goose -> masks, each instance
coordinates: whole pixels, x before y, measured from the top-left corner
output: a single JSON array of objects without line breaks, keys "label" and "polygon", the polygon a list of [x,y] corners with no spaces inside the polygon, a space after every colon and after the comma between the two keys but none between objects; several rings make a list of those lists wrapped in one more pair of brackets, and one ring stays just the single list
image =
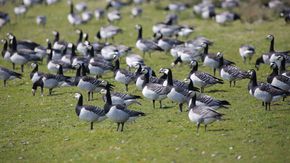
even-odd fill
[{"label": "goose", "polygon": [[219,108],[228,108],[228,105],[232,105],[226,100],[219,100],[207,95],[203,94],[199,94],[198,96],[197,94],[196,101],[196,105],[199,106],[206,106],[210,107],[215,110],[217,110]]},{"label": "goose", "polygon": [[97,8],[96,10],[95,8],[94,15],[97,20],[99,20],[104,17],[105,13],[105,10],[101,8]]},{"label": "goose", "polygon": [[239,5],[240,1],[238,0],[225,0],[221,3],[221,7],[225,9],[232,9],[238,7],[239,7]]},{"label": "goose", "polygon": [[186,25],[184,25],[178,30],[176,35],[182,37],[188,38],[193,31],[194,31],[194,27]]},{"label": "goose", "polygon": [[96,61],[91,61],[93,62],[89,62],[88,67],[88,68],[90,72],[90,74],[96,75],[96,78],[100,78],[102,75],[110,71],[113,71],[114,70],[114,66],[110,63],[112,62]]},{"label": "goose", "polygon": [[205,126],[205,132],[207,128],[207,125],[212,123],[218,120],[221,120],[224,114],[222,114],[216,111],[210,107],[206,106],[197,106],[196,103],[196,96],[195,93],[189,102],[188,108],[189,108],[188,116],[190,121],[197,124],[197,132],[196,130],[197,134],[201,123],[203,123]]},{"label": "goose", "polygon": [[142,26],[139,24],[137,24],[136,27],[135,27],[138,32],[137,43],[136,41],[136,46],[139,50],[143,52],[143,59],[144,57],[146,52],[150,53],[149,54],[149,56],[151,56],[151,52],[156,50],[159,51],[163,51],[162,48],[161,48],[154,42],[150,40],[143,39],[142,34],[142,30],[143,32]]},{"label": "goose", "polygon": [[142,15],[143,11],[143,9],[139,7],[133,7],[131,10],[131,14],[134,18],[139,16],[140,17]]},{"label": "goose", "polygon": [[36,63],[31,63],[31,66],[33,69],[30,74],[30,78],[32,82],[32,94],[34,97],[38,86],[39,88],[40,86],[41,92],[41,96],[43,96],[43,86],[44,88],[42,78],[44,74],[44,73],[38,71],[38,64]]},{"label": "goose", "polygon": [[[203,61],[203,65],[206,66],[211,67],[213,69],[214,77],[216,73],[216,68],[217,70],[220,66],[220,62],[223,61],[223,65],[230,65],[235,64],[235,63],[229,60],[224,59],[223,57],[223,54],[220,52],[215,53],[217,54],[212,53],[208,53],[208,45],[206,45],[203,56],[204,57]],[[223,59],[222,60],[219,58],[223,58]]]},{"label": "goose", "polygon": [[177,3],[173,3],[167,4],[169,5],[164,8],[164,9],[169,11],[180,12],[188,8],[189,6],[190,5],[185,3],[179,2]]},{"label": "goose", "polygon": [[282,97],[284,97],[286,96],[286,92],[267,83],[259,83],[257,82],[256,71],[252,69],[250,71],[249,69],[250,79],[248,86],[248,90],[250,94],[251,95],[255,97],[255,98],[263,101],[263,105],[265,102],[265,111],[270,110],[270,108],[271,102],[276,100]]},{"label": "goose", "polygon": [[23,0],[23,4],[26,6],[31,7],[29,6],[36,5],[37,3],[41,3],[41,0]]},{"label": "goose", "polygon": [[118,21],[122,18],[120,11],[116,10],[114,10],[112,11],[107,13],[107,18],[110,23]]},{"label": "goose", "polygon": [[[128,86],[129,84],[134,82],[135,81],[137,77],[136,78],[136,73],[134,73],[124,69],[120,69],[120,63],[118,57],[115,61],[114,73],[115,75],[114,79],[118,82],[123,83],[121,84],[125,84],[125,89],[128,93]],[[139,71],[141,71],[140,69]]]},{"label": "goose", "polygon": [[17,78],[20,79],[22,78],[22,74],[15,72],[6,68],[2,66],[0,66],[0,79],[4,81],[4,87],[8,86],[7,85],[7,80],[12,80]]},{"label": "goose", "polygon": [[204,44],[204,46],[206,45],[210,46],[213,45],[213,41],[212,41],[209,39],[203,36],[196,36],[198,37],[193,38],[195,39],[189,40],[184,44],[188,47],[196,47]]},{"label": "goose", "polygon": [[[65,54],[62,54],[62,56],[60,60],[61,61],[68,64],[72,64],[74,59],[77,57],[76,54],[76,47],[73,43],[69,43],[67,47],[67,49],[71,49],[70,50],[70,53],[67,52],[68,50],[65,51]],[[53,60],[55,59],[51,58]],[[57,59],[56,59],[55,60],[59,60]]]},{"label": "goose", "polygon": [[166,52],[168,53],[172,47],[179,45],[184,43],[185,42],[175,39],[167,38],[163,38],[163,35],[159,32],[155,34],[155,38],[157,41],[157,45],[161,48]]},{"label": "goose", "polygon": [[52,33],[54,36],[53,45],[53,49],[56,50],[64,50],[66,47],[68,43],[66,41],[62,40],[60,40],[60,35],[58,31],[53,31]]},{"label": "goose", "polygon": [[[88,101],[94,100],[93,99],[93,93],[96,92],[100,92],[103,87],[105,86],[106,82],[105,80],[101,80],[88,76],[87,77],[84,68],[83,70],[83,76],[79,81],[77,87],[84,90],[88,91]],[[113,87],[113,85],[110,86]]]},{"label": "goose", "polygon": [[182,109],[183,103],[186,103],[189,96],[190,97],[195,92],[193,91],[176,86],[173,85],[173,81],[172,72],[170,69],[166,69],[162,68],[160,69],[160,73],[165,73],[167,76],[167,82],[165,86],[168,86],[170,88],[170,92],[167,94],[167,98],[173,101],[178,103],[179,105],[179,111],[182,112]]},{"label": "goose", "polygon": [[214,11],[215,7],[214,4],[210,1],[202,1],[202,2],[196,5],[194,5],[192,9],[193,9],[193,13],[198,14],[196,15],[201,15],[204,11],[211,10],[213,9]]},{"label": "goose", "polygon": [[60,0],[45,0],[45,2],[47,5],[51,5],[56,3]]},{"label": "goose", "polygon": [[278,67],[279,69],[279,74],[281,74],[285,76],[290,78],[290,71],[286,71],[286,63],[284,62],[286,62],[284,57],[280,57],[279,59],[278,57],[278,62],[280,62],[280,64],[276,64],[280,67]]},{"label": "goose", "polygon": [[270,66],[273,70],[271,74],[267,77],[267,82],[274,86],[290,93],[290,78],[283,75],[279,75],[278,72],[278,65],[274,62],[273,61],[270,65]]},{"label": "goose", "polygon": [[32,84],[32,95],[35,96],[37,89],[37,87],[40,87],[41,94],[42,98],[44,96],[43,92],[45,91],[43,91],[44,85],[42,79],[43,78],[40,79]]},{"label": "goose", "polygon": [[119,0],[110,0],[106,1],[108,2],[106,6],[106,10],[110,9],[111,7],[118,10],[122,8],[123,7],[130,5],[132,2],[132,0],[128,0],[127,2],[123,2]]},{"label": "goose", "polygon": [[236,66],[232,65],[225,65],[224,62],[223,56],[221,56],[220,59],[219,63],[220,75],[224,80],[229,80],[230,86],[231,87],[233,81],[234,87],[235,85],[237,80],[241,80],[244,79],[249,78],[249,76],[248,72],[241,70]]},{"label": "goose", "polygon": [[171,16],[167,18],[164,22],[160,22],[156,23],[152,26],[152,29],[153,33],[157,33],[161,31],[161,28],[165,27],[169,25],[173,25],[174,24],[174,20],[175,18]]},{"label": "goose", "polygon": [[82,18],[78,15],[75,13],[74,12],[74,5],[72,1],[69,1],[70,8],[70,12],[67,17],[67,18],[70,24],[75,25],[79,25],[83,23]]},{"label": "goose", "polygon": [[83,97],[81,93],[75,93],[75,97],[78,101],[75,108],[75,111],[80,120],[82,120],[90,122],[90,129],[93,130],[93,126],[94,122],[101,122],[107,119],[106,113],[104,109],[101,109],[101,108],[97,106],[83,105]]},{"label": "goose", "polygon": [[255,53],[255,49],[254,46],[250,45],[241,45],[239,49],[240,56],[242,57],[244,65],[246,62],[247,58],[249,58],[249,63],[250,63],[252,58]]},{"label": "goose", "polygon": [[141,65],[141,66],[145,65],[144,60],[140,55],[135,54],[131,54],[127,56],[126,57],[126,63],[128,67],[129,71],[131,67],[136,67],[137,65]]},{"label": "goose", "polygon": [[102,48],[101,53],[102,57],[106,60],[111,61],[115,59],[116,58],[120,57],[120,54],[117,47],[114,45],[107,45],[109,46],[104,46],[106,47]]},{"label": "goose", "polygon": [[14,7],[14,12],[16,16],[25,15],[27,11],[27,7],[25,5],[22,5]]},{"label": "goose", "polygon": [[9,47],[10,49],[19,50],[23,50],[23,49],[32,51],[36,48],[40,46],[41,45],[35,42],[33,42],[29,40],[17,40],[15,35],[14,35],[11,33],[7,33],[7,34],[9,41]]},{"label": "goose", "polygon": [[280,11],[280,16],[283,17],[286,24],[290,23],[290,9],[288,8],[284,8],[286,9],[282,9],[281,13]]},{"label": "goose", "polygon": [[218,13],[215,17],[215,19],[218,24],[224,25],[225,23],[234,21],[240,19],[240,16],[236,13],[231,12],[227,11],[224,11],[226,12],[223,12],[219,14]]},{"label": "goose", "polygon": [[58,64],[59,65],[62,65],[63,71],[65,71],[65,72],[69,70],[69,69],[73,69],[72,65],[69,63],[65,62],[61,60],[53,60],[52,57],[52,52],[53,52],[52,50],[48,50],[49,54],[48,52],[47,63],[47,67],[49,71],[53,72],[57,72],[59,68]]},{"label": "goose", "polygon": [[274,35],[270,34],[269,35],[268,34],[266,38],[268,38],[266,39],[270,41],[269,52],[274,52],[279,53],[284,55],[285,54],[286,55],[290,53],[290,50],[286,51],[276,51],[275,48],[275,39]]},{"label": "goose", "polygon": [[[113,106],[114,105],[123,105],[128,106],[135,103],[139,105],[141,105],[141,103],[136,100],[141,99],[141,96],[128,94],[123,93],[119,92],[111,92],[111,97]],[[106,102],[106,96],[104,95],[103,97],[103,101]]]},{"label": "goose", "polygon": [[142,92],[143,96],[151,100],[152,100],[153,106],[154,109],[155,107],[155,102],[156,100],[159,101],[160,105],[160,108],[162,108],[162,100],[166,98],[168,93],[171,91],[171,88],[167,86],[164,86],[160,84],[156,83],[149,83],[150,79],[149,81],[150,74],[147,68],[143,68],[142,71],[143,74],[145,74],[144,77],[145,77],[144,81],[142,85]]},{"label": "goose", "polygon": [[1,52],[1,54],[4,60],[11,62],[10,58],[12,51],[11,49],[8,49],[8,41],[6,39],[2,39],[4,40],[1,40],[2,45],[3,43],[3,48]]},{"label": "goose", "polygon": [[[160,78],[156,77],[154,72],[150,67],[141,65],[142,64],[137,64],[136,66],[138,71],[139,68],[143,68],[140,70],[143,71],[143,69],[147,69],[145,70],[148,71],[149,77],[149,83],[151,83],[164,84],[162,83],[166,80],[167,76],[165,75],[161,76]],[[143,85],[145,82],[145,77],[146,79],[145,75],[147,74],[143,73],[137,77],[136,81],[135,85],[136,84],[137,89],[142,91],[143,87]]]},{"label": "goose", "polygon": [[114,40],[114,36],[120,33],[122,33],[123,30],[120,28],[115,26],[110,25],[106,26],[102,26],[98,32],[97,31],[96,37],[99,39],[105,39],[106,42],[108,38],[112,38],[112,40]]},{"label": "goose", "polygon": [[111,96],[110,91],[110,86],[106,86],[105,89],[102,89],[102,93],[105,94],[106,98],[106,102],[104,106],[104,109],[108,118],[109,119],[114,122],[117,123],[117,131],[119,131],[119,128],[121,124],[121,130],[120,130],[122,133],[124,126],[124,124],[127,122],[133,121],[140,116],[145,116],[145,113],[138,111],[130,110],[124,105],[113,105]]},{"label": "goose", "polygon": [[90,21],[93,17],[93,13],[90,11],[85,11],[81,13],[81,15],[82,23],[86,23]]},{"label": "goose", "polygon": [[49,89],[49,95],[52,95],[52,90],[55,88],[62,86],[71,86],[74,84],[70,81],[70,77],[64,76],[63,74],[62,65],[58,65],[58,74],[54,75],[55,74],[43,74],[42,79],[44,89],[45,88]]},{"label": "goose", "polygon": [[2,27],[9,22],[10,22],[10,18],[8,13],[2,12],[0,10],[0,29]]},{"label": "goose", "polygon": [[83,36],[84,38],[83,31],[81,29],[77,29],[76,32],[79,36],[77,40],[76,47],[76,49],[80,54],[85,55],[87,52],[87,45],[86,45],[84,41],[83,43]]},{"label": "goose", "polygon": [[36,17],[36,23],[37,25],[41,25],[41,26],[45,27],[47,19],[46,16],[40,15]]},{"label": "goose", "polygon": [[202,93],[204,92],[204,88],[207,87],[217,84],[222,84],[224,83],[222,79],[217,78],[207,73],[198,71],[198,62],[194,60],[194,61],[191,62],[192,69],[188,76],[193,82],[193,84],[200,87],[201,88],[200,91]]},{"label": "goose", "polygon": [[80,2],[75,5],[75,9],[79,12],[82,12],[87,10],[87,8],[88,8],[86,3],[84,2]]}]

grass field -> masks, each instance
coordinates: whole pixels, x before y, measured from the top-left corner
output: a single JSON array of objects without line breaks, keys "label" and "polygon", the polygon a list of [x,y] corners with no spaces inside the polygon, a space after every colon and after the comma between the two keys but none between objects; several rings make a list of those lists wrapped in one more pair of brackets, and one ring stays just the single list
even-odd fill
[{"label": "grass field", "polygon": [[[196,125],[191,123],[188,118],[187,112],[180,113],[176,104],[168,100],[163,101],[166,108],[162,109],[153,109],[150,101],[146,99],[141,99],[142,106],[132,105],[130,109],[143,111],[148,115],[138,119],[136,123],[126,124],[124,132],[116,132],[116,125],[108,120],[95,125],[94,131],[89,129],[89,124],[78,120],[74,110],[76,102],[73,93],[81,91],[77,88],[59,88],[54,90],[53,96],[47,96],[48,92],[45,89],[45,96],[41,97],[38,93],[34,98],[31,94],[31,83],[29,79],[30,67],[25,65],[24,79],[20,80],[9,81],[7,87],[3,87],[1,82],[0,95],[0,162],[124,162],[231,162],[235,161],[250,162],[290,162],[290,103],[289,98],[284,101],[275,102],[272,106],[272,111],[266,112],[259,101],[249,95],[247,88],[248,80],[238,81],[236,87],[230,88],[228,82],[222,85],[214,86],[206,89],[206,94],[221,99],[227,100],[232,104],[228,110],[220,110],[224,115],[225,121],[217,122],[209,126],[206,133],[202,127],[198,135],[196,131]],[[210,52],[223,52],[226,58],[233,61],[244,70],[255,68],[253,64],[243,64],[238,52],[240,44],[253,44],[256,48],[256,53],[252,62],[263,52],[268,51],[269,42],[264,38],[269,34],[274,34],[276,39],[276,50],[290,50],[290,26],[285,24],[282,19],[274,19],[270,21],[252,24],[235,22],[222,27],[211,20],[202,20],[192,15],[191,9],[179,14],[179,24],[188,24],[196,27],[190,38],[202,35],[214,41],[214,46],[210,47]],[[75,42],[78,36],[73,30],[80,28],[89,33],[92,40],[99,27],[107,23],[105,20],[97,21],[93,20],[87,24],[74,27],[68,23],[67,16],[69,8],[64,0],[52,6],[35,6],[29,10],[25,17],[15,18],[13,14],[13,5],[9,3],[5,6],[0,6],[0,10],[8,12],[12,18],[11,23],[0,29],[0,39],[6,38],[6,32],[11,32],[19,39],[29,39],[45,45],[45,38],[53,39],[52,30],[60,31],[60,37],[68,41]],[[152,36],[151,28],[153,24],[164,19],[166,12],[159,10],[152,4],[143,4],[144,13],[142,17],[133,19],[129,16],[131,7],[127,7],[121,10],[123,18],[117,25],[124,29],[123,33],[115,38],[115,44],[119,43],[133,47],[133,53],[142,54],[135,47],[137,33],[134,28],[136,24],[143,24],[144,37],[148,38]],[[157,70],[163,67],[169,67],[173,57],[160,52],[152,53],[151,59],[147,56],[145,60],[146,64]],[[173,69],[173,77],[177,79],[184,79],[191,69],[186,65],[180,65]],[[38,27],[35,22],[36,15],[45,15],[49,18],[46,28]],[[257,73],[259,81],[264,81],[270,72],[269,66],[263,65]],[[104,1],[87,0],[90,10],[105,6]],[[114,81],[111,73],[103,77],[115,85],[117,91],[124,91],[124,86]],[[83,103],[102,107],[104,103],[98,94],[93,101]],[[130,85],[128,92],[141,95],[134,85]],[[0,65],[11,68],[11,64],[0,58]],[[200,70],[212,73],[211,69],[201,66]],[[47,72],[46,65],[40,65],[40,71]],[[125,67],[125,61],[123,57],[121,67]],[[74,71],[66,74],[73,75]],[[85,96],[87,92],[82,92]]]}]

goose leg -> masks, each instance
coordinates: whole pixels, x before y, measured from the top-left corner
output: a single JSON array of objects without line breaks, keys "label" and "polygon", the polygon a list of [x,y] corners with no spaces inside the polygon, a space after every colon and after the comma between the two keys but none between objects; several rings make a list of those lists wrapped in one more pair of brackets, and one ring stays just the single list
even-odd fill
[{"label": "goose leg", "polygon": [[88,92],[88,101],[90,101],[90,92]]},{"label": "goose leg", "polygon": [[229,81],[230,85],[231,88],[231,85],[232,81]]},{"label": "goose leg", "polygon": [[93,122],[91,122],[91,125],[90,129],[93,130]]},{"label": "goose leg", "polygon": [[93,99],[93,92],[91,92],[91,102]]},{"label": "goose leg", "polygon": [[183,103],[180,103],[179,106],[179,111],[182,112],[182,109]]},{"label": "goose leg", "polygon": [[126,92],[128,92],[128,84],[125,84]]},{"label": "goose leg", "polygon": [[117,123],[117,132],[119,129],[120,123]]},{"label": "goose leg", "polygon": [[201,93],[205,92],[204,91],[204,87],[201,87],[200,92]]},{"label": "goose leg", "polygon": [[155,108],[155,100],[152,101],[153,105],[154,110]]},{"label": "goose leg", "polygon": [[205,133],[207,130],[207,125],[205,125]]},{"label": "goose leg", "polygon": [[262,106],[266,105],[264,103],[264,102],[262,102]]},{"label": "goose leg", "polygon": [[12,63],[13,70],[15,70],[15,63]]},{"label": "goose leg", "polygon": [[41,87],[41,96],[43,96],[43,87]]},{"label": "goose leg", "polygon": [[163,108],[161,99],[159,102],[160,106],[160,108]]},{"label": "goose leg", "polygon": [[243,62],[245,65],[246,61],[246,57],[243,57]]},{"label": "goose leg", "polygon": [[197,127],[196,133],[198,133],[200,125],[200,122],[199,124],[198,122]]},{"label": "goose leg", "polygon": [[233,81],[234,85],[235,88],[236,85],[236,81]]},{"label": "goose leg", "polygon": [[49,89],[49,94],[51,97],[52,93],[52,89]]},{"label": "goose leg", "polygon": [[121,128],[121,132],[123,132],[124,124],[124,122],[120,124],[122,125]]},{"label": "goose leg", "polygon": [[267,106],[268,106],[267,102],[265,102],[265,109],[267,112]]},{"label": "goose leg", "polygon": [[268,110],[271,111],[270,105],[271,105],[270,101],[268,104]]},{"label": "goose leg", "polygon": [[213,70],[214,72],[214,77],[216,73],[216,71],[215,67]]},{"label": "goose leg", "polygon": [[4,86],[5,88],[7,84],[7,80],[4,80]]}]

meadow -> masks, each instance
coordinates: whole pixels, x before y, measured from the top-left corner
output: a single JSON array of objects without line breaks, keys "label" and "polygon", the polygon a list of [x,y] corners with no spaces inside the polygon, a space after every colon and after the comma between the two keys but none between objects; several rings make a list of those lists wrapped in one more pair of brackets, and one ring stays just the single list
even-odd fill
[{"label": "meadow", "polygon": [[[204,132],[203,127],[196,134],[196,124],[191,123],[188,118],[188,112],[179,112],[177,105],[166,99],[163,103],[166,107],[153,109],[151,101],[144,98],[140,100],[141,106],[131,104],[130,109],[143,111],[147,116],[139,118],[135,123],[125,125],[124,132],[116,132],[116,125],[108,120],[95,125],[94,129],[90,130],[89,123],[80,121],[75,113],[76,100],[74,96],[74,92],[82,92],[86,100],[86,92],[74,87],[59,88],[55,89],[52,96],[48,96],[48,92],[45,88],[45,94],[42,98],[38,90],[36,96],[32,96],[31,91],[32,84],[29,78],[31,67],[26,65],[23,80],[9,81],[7,87],[0,86],[0,162],[233,162],[237,161],[248,162],[290,162],[290,102],[289,97],[284,101],[279,101],[272,104],[271,111],[265,111],[260,101],[250,96],[247,89],[248,79],[237,82],[236,87],[229,87],[229,82],[205,89],[205,93],[218,99],[228,100],[232,105],[227,109],[218,110],[225,114],[224,121],[220,121],[208,126],[208,131]],[[242,21],[238,21],[222,26],[211,20],[203,20],[192,14],[191,8],[179,13],[179,24],[193,25],[195,29],[189,39],[202,35],[214,41],[214,45],[208,50],[212,52],[223,52],[225,58],[233,61],[243,70],[254,69],[254,60],[269,49],[269,42],[265,39],[268,34],[275,35],[276,50],[290,50],[290,26],[285,24],[283,20],[274,16],[270,20],[250,24]],[[61,38],[75,43],[78,37],[74,30],[78,28],[90,34],[90,41],[94,41],[94,36],[102,25],[107,24],[106,20],[93,20],[83,25],[73,26],[68,23],[67,18],[69,7],[65,0],[59,3],[50,6],[38,5],[31,8],[24,17],[16,18],[13,14],[13,4],[9,2],[4,6],[0,6],[0,10],[10,13],[11,22],[0,29],[0,39],[6,38],[6,33],[11,32],[19,39],[28,39],[46,45],[46,38],[53,39],[52,30],[58,30]],[[137,32],[134,28],[136,24],[143,24],[143,37],[152,38],[152,25],[163,20],[167,12],[159,9],[152,3],[142,5],[144,12],[142,16],[138,18],[129,17],[131,7],[126,7],[121,10],[123,17],[121,21],[115,24],[123,29],[123,33],[115,38],[115,44],[122,44],[132,47],[132,53],[143,55],[135,46]],[[159,68],[170,67],[173,57],[163,52],[153,52],[151,59],[147,55],[144,62],[158,72]],[[243,44],[253,44],[256,48],[256,53],[251,64],[244,65],[237,49]],[[186,77],[190,70],[189,65],[183,64],[172,69],[174,78],[182,80]],[[268,65],[262,65],[257,73],[258,81],[266,81],[266,77],[271,71]],[[45,29],[36,25],[35,20],[36,15],[46,15],[48,20]],[[114,81],[110,73],[102,77],[115,85],[115,90],[124,92],[124,85]],[[105,6],[104,1],[86,0],[90,10]],[[95,95],[95,99],[91,101],[84,101],[85,104],[104,106],[101,95]],[[140,91],[133,85],[129,85],[129,93],[141,95]],[[0,58],[0,65],[12,69],[11,64]],[[40,66],[40,71],[48,72],[44,61]],[[200,70],[212,73],[211,69],[200,65]],[[121,57],[121,67],[126,68],[125,59]],[[164,5],[170,1],[165,0],[159,5]],[[74,72],[69,72],[65,75],[74,75]],[[74,0],[75,4],[81,1]],[[18,66],[16,71],[21,72]]]}]

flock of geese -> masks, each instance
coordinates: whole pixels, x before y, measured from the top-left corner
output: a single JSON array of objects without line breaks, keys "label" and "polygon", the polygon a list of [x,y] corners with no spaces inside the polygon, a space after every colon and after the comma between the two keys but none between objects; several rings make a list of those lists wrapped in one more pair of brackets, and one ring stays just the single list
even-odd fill
[{"label": "flock of geese", "polygon": [[[35,97],[38,87],[41,91],[41,96],[45,95],[43,89],[48,89],[48,94],[52,95],[54,89],[61,87],[77,87],[81,90],[86,91],[88,96],[88,101],[93,100],[94,93],[102,93],[105,104],[103,107],[85,105],[82,93],[75,93],[75,97],[78,101],[74,110],[81,120],[88,121],[93,129],[93,124],[109,119],[117,124],[117,131],[123,131],[125,122],[130,122],[141,116],[145,116],[144,112],[127,109],[131,104],[141,105],[140,101],[142,97],[153,102],[151,107],[155,108],[155,102],[159,101],[159,107],[163,108],[162,101],[168,99],[178,104],[179,112],[184,111],[184,105],[187,106],[189,120],[197,124],[197,133],[201,124],[205,124],[205,131],[208,124],[221,119],[223,115],[216,110],[220,108],[228,108],[230,104],[228,100],[217,99],[205,94],[205,88],[219,84],[223,84],[226,79],[230,86],[235,86],[237,81],[249,79],[248,90],[250,95],[261,101],[266,110],[270,110],[271,103],[280,99],[284,99],[290,95],[290,72],[286,69],[290,64],[290,51],[276,51],[274,47],[274,36],[268,34],[267,38],[270,42],[269,51],[262,54],[255,62],[255,68],[259,69],[260,64],[268,64],[273,71],[267,78],[267,82],[258,82],[255,69],[242,70],[232,61],[225,58],[221,52],[209,53],[209,48],[213,43],[210,39],[200,36],[190,40],[182,41],[177,38],[182,37],[188,38],[194,28],[187,25],[181,25],[177,23],[178,18],[177,14],[169,14],[164,21],[154,24],[152,28],[154,39],[143,39],[143,29],[141,24],[134,25],[138,34],[135,46],[143,55],[134,54],[131,47],[121,44],[109,43],[107,39],[113,39],[117,35],[122,35],[122,29],[111,24],[100,28],[95,35],[100,41],[93,42],[89,41],[89,34],[84,32],[80,29],[76,29],[77,39],[76,43],[60,40],[60,32],[52,31],[54,37],[53,41],[46,39],[47,45],[43,46],[35,42],[17,39],[13,33],[7,33],[6,39],[1,40],[3,47],[1,54],[4,60],[11,63],[13,70],[0,66],[0,79],[4,81],[4,87],[8,86],[6,81],[24,77],[20,74],[24,72],[24,65],[30,63],[33,69],[29,74],[32,84],[32,93]],[[145,63],[144,57],[156,53],[156,51],[172,55],[172,61],[171,68],[162,68],[157,72],[162,75],[158,77],[155,70]],[[188,64],[191,68],[184,80],[175,79],[171,69],[178,64]],[[250,63],[255,51],[255,47],[248,45],[243,45],[238,49],[244,64]],[[117,13],[123,7],[131,4],[115,0],[110,0],[105,10],[99,9],[99,17],[112,7]],[[103,74],[112,73],[115,81],[124,85],[126,93],[114,91],[115,86],[107,80],[102,79]],[[185,3],[168,4],[166,9],[178,13],[189,7]],[[76,19],[73,3],[69,0],[70,10],[69,21],[73,26],[83,22],[83,18],[79,23]],[[129,84],[134,84],[142,96],[129,94]],[[212,68],[213,74],[199,70],[199,63]],[[230,8],[228,3],[235,4],[236,0],[227,0],[222,3],[223,8]],[[39,71],[39,63],[47,66],[48,73]],[[108,17],[114,13],[107,13],[109,22],[117,21],[117,16]],[[120,61],[124,57],[127,68],[120,67]],[[65,76],[66,71],[75,71],[75,76]],[[81,12],[87,8],[83,2],[83,7],[76,6]],[[16,66],[21,66],[21,73],[15,72]],[[137,5],[144,2],[141,0],[133,0]],[[220,78],[215,75],[218,69]],[[194,6],[196,10],[201,4]],[[136,10],[137,14],[143,10]]]}]

